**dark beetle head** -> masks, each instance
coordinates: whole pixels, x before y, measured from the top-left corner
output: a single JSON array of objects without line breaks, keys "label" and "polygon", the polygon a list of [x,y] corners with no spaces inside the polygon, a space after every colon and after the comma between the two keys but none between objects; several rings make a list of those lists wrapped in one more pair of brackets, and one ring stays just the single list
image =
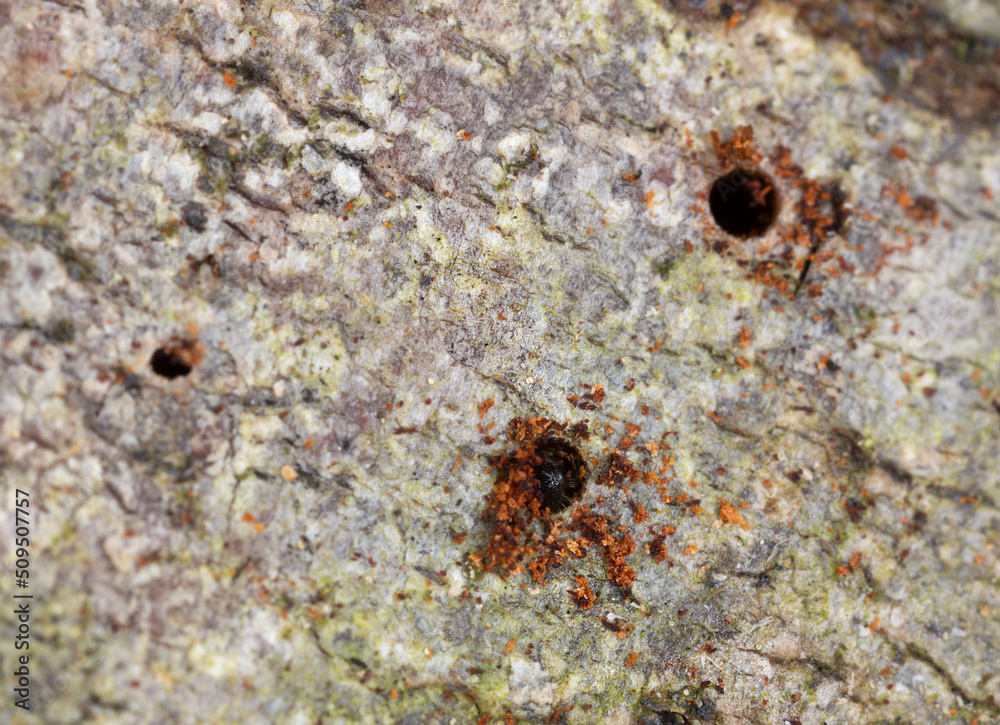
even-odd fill
[{"label": "dark beetle head", "polygon": [[560,512],[581,494],[588,467],[583,457],[573,445],[566,441],[554,438],[546,438],[538,441],[535,446],[535,459],[532,465],[532,471],[537,482],[540,499],[543,507],[554,513]]}]

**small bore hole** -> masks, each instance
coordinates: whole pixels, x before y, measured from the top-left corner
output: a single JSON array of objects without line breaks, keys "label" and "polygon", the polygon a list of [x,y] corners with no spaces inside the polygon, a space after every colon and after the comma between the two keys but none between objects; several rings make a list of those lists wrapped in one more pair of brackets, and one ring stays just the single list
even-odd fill
[{"label": "small bore hole", "polygon": [[566,509],[582,492],[588,466],[579,452],[571,443],[557,439],[543,439],[537,443],[535,449],[536,461],[531,469],[538,483],[538,488],[542,504],[553,514]]},{"label": "small bore hole", "polygon": [[196,232],[200,233],[205,231],[208,222],[207,209],[203,204],[193,201],[188,201],[183,208],[182,218],[185,224]]},{"label": "small bore hole", "polygon": [[179,354],[173,350],[168,348],[159,348],[153,353],[150,363],[152,369],[155,374],[170,379],[188,375],[192,371],[192,366]]},{"label": "small bore hole", "polygon": [[746,238],[760,235],[767,231],[777,215],[778,205],[778,195],[770,178],[760,171],[740,168],[732,171],[720,177],[714,182],[709,197],[709,206],[716,224],[725,231],[735,236]]}]

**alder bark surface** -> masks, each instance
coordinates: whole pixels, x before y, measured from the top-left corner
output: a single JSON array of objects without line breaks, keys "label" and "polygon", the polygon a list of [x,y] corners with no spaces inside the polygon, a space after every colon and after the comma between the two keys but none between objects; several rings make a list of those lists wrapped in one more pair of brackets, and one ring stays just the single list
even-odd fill
[{"label": "alder bark surface", "polygon": [[[1000,718],[1000,184],[998,141],[1000,8],[996,2],[849,3],[588,1],[486,2],[32,0],[0,3],[0,474],[3,480],[2,592],[14,594],[14,489],[31,492],[32,712],[8,708],[5,723],[64,723],[988,723]],[[591,540],[537,577],[476,568],[490,541],[495,462],[512,419],[545,418],[589,431],[573,441],[590,466],[580,497],[546,524],[571,536],[578,507],[606,520],[613,546]],[[755,170],[754,194],[776,193],[777,216],[764,233],[744,239],[721,231],[708,204],[713,181],[735,170]],[[611,556],[631,537],[629,587],[610,581]],[[639,474],[613,481],[615,453]],[[4,640],[0,666],[9,675],[15,650]],[[2,631],[17,627],[12,607],[1,608]]]}]

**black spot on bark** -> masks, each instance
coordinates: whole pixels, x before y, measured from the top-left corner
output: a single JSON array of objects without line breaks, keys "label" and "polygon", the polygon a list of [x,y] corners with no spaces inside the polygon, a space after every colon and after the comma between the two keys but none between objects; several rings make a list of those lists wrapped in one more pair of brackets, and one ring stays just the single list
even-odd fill
[{"label": "black spot on bark", "polygon": [[199,233],[205,230],[208,219],[205,206],[199,202],[189,201],[184,205],[182,213],[182,219],[186,226]]}]

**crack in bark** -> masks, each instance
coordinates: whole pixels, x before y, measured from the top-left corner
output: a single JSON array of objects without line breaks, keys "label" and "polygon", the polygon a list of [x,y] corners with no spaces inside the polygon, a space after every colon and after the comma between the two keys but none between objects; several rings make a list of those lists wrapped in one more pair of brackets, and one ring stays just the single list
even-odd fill
[{"label": "crack in bark", "polygon": [[453,46],[458,54],[466,60],[471,60],[472,56],[475,52],[480,52],[501,68],[506,76],[510,77],[509,62],[509,58],[501,53],[490,48],[481,42],[469,38],[456,31],[451,36]]},{"label": "crack in bark", "polygon": [[283,203],[264,194],[251,190],[241,183],[233,181],[228,184],[228,188],[240,196],[253,205],[264,208],[284,214],[287,214],[290,209],[289,205]]},{"label": "crack in bark", "polygon": [[943,666],[936,662],[924,648],[910,641],[906,646],[906,651],[908,655],[924,663],[946,682],[951,691],[961,696],[963,700],[974,704],[978,707],[988,708],[994,715],[1000,713],[1000,705],[987,699],[978,699],[970,695]]},{"label": "crack in bark", "polygon": [[511,383],[496,375],[492,375],[483,372],[478,369],[457,356],[449,350],[447,354],[458,364],[474,373],[483,380],[497,385],[507,393],[514,396],[529,405],[535,406],[536,404],[516,387]]},{"label": "crack in bark", "polygon": [[255,244],[259,243],[258,241],[253,239],[250,235],[242,226],[235,222],[227,219],[223,219],[223,223],[232,229],[248,241]]},{"label": "crack in bark", "polygon": [[579,251],[591,251],[589,247],[572,238],[568,238],[553,230],[546,220],[544,215],[532,202],[527,202],[521,206],[530,213],[537,223],[540,235],[546,240],[560,245],[564,245]]},{"label": "crack in bark", "polygon": [[718,429],[738,437],[751,440],[760,440],[761,436],[748,432],[729,424],[727,420],[721,416],[719,416],[713,411],[709,411],[704,408],[699,406],[698,408]]},{"label": "crack in bark", "polygon": [[[210,60],[199,40],[184,33],[175,33],[178,42],[195,50],[202,62],[216,70],[228,71],[238,76],[250,87],[264,90],[272,101],[285,113],[286,117],[301,127],[309,126],[305,115],[295,107],[295,104],[284,96],[279,83],[266,66],[244,59],[223,63]],[[344,160],[357,167],[362,174],[377,191],[377,196],[383,196],[389,189],[386,183],[371,169],[371,160],[337,145],[331,144],[332,150]],[[358,110],[326,103],[316,106],[320,113],[329,117],[347,119],[363,130],[373,129],[372,124],[364,118]],[[244,196],[242,189],[230,182],[230,187]],[[261,202],[253,202],[272,209],[276,207]],[[288,209],[277,207],[279,211],[284,212]],[[382,133],[380,129],[375,128],[376,132]]]},{"label": "crack in bark", "polygon": [[638,122],[622,114],[613,113],[609,113],[609,116],[618,120],[629,126],[640,130],[648,134],[655,135],[662,135],[669,129],[674,127],[670,121],[664,121],[655,125],[650,125]]},{"label": "crack in bark", "polygon": [[[805,665],[819,674],[842,683],[846,683],[846,678],[834,665],[823,662],[815,657],[797,658],[787,658],[771,655],[763,651],[741,647],[736,647],[738,651],[762,657],[772,664],[780,668],[786,668],[798,664]],[[846,696],[854,702],[858,702],[857,698],[853,695]]]},{"label": "crack in bark", "polygon": [[955,500],[965,498],[973,498],[996,510],[997,504],[990,495],[981,488],[965,489],[956,489],[922,479],[918,481],[916,476],[902,468],[899,463],[880,454],[876,454],[872,459],[875,466],[883,470],[895,481],[911,489],[917,488],[918,483],[922,484],[923,490],[943,500]]},{"label": "crack in bark", "polygon": [[368,130],[372,128],[371,124],[366,121],[357,111],[348,107],[341,107],[326,103],[321,103],[317,107],[322,116],[331,118],[348,120],[358,126],[363,130]]}]

